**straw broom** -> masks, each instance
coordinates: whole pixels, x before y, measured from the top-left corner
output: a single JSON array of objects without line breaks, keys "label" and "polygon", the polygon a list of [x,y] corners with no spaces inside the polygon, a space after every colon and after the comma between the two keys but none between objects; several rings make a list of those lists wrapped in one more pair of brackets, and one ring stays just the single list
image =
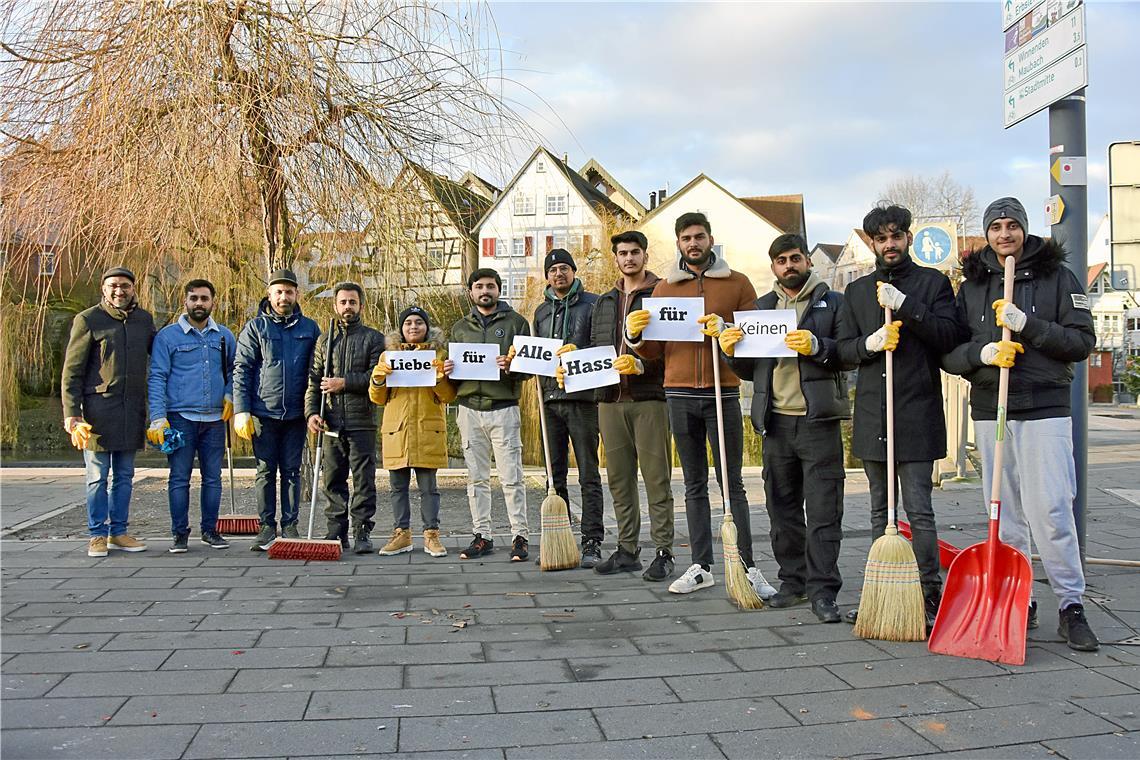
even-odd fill
[{"label": "straw broom", "polygon": [[553,480],[541,382],[536,375],[537,392],[545,463],[547,473],[548,493],[541,506],[541,523],[540,568],[543,572],[578,568],[581,559],[579,550],[571,527],[568,503],[555,491]]},{"label": "straw broom", "polygon": [[718,434],[719,457],[721,466],[721,492],[724,511],[724,519],[721,530],[725,568],[725,585],[730,600],[740,609],[760,609],[764,606],[748,579],[746,569],[740,557],[738,542],[738,532],[730,511],[729,478],[726,455],[721,385],[720,380],[720,358],[719,343],[717,337],[712,337],[712,353]]},{"label": "straw broom", "polygon": [[[893,367],[893,351],[885,351],[886,376],[887,474],[887,524],[884,535],[873,541],[865,568],[864,582],[854,634],[862,638],[891,641],[923,641],[926,636],[923,595],[917,561],[911,544],[899,534],[896,522]],[[891,308],[885,310],[885,324],[892,322]]]},{"label": "straw broom", "polygon": [[215,530],[220,533],[231,535],[256,535],[260,529],[260,517],[236,514],[236,504],[234,490],[234,475],[231,438],[230,422],[226,421],[226,453],[229,477],[230,514],[218,517]]}]

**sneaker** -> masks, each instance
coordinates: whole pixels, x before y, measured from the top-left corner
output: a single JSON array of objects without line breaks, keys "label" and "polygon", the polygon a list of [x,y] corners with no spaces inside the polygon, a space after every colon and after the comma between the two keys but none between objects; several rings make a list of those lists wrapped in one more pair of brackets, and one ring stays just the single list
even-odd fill
[{"label": "sneaker", "polygon": [[759,568],[755,566],[747,570],[747,576],[755,592],[760,599],[766,601],[776,595],[777,590],[767,582]]},{"label": "sneaker", "polygon": [[581,558],[580,567],[587,569],[596,567],[601,561],[601,542],[594,539],[587,539],[582,542]]},{"label": "sneaker", "polygon": [[490,554],[494,552],[494,546],[493,539],[485,539],[482,535],[477,533],[471,543],[460,555],[460,559],[471,559]]},{"label": "sneaker", "polygon": [[267,525],[263,525],[250,547],[252,551],[267,551],[276,539],[277,535],[275,527]]},{"label": "sneaker", "polygon": [[119,550],[132,553],[145,551],[147,547],[144,543],[134,538],[128,534],[122,534],[118,536],[111,536],[108,541],[108,549]]},{"label": "sneaker", "polygon": [[288,539],[300,539],[299,530],[296,523],[286,525],[281,525],[281,537]]},{"label": "sneaker", "polygon": [[1091,629],[1086,619],[1083,604],[1071,604],[1059,612],[1059,621],[1058,634],[1067,642],[1070,649],[1081,651],[1097,651],[1099,647],[1099,641]]},{"label": "sneaker", "polygon": [[652,582],[659,582],[671,577],[675,568],[675,562],[673,556],[669,550],[665,549],[658,549],[653,560],[648,568],[642,576],[644,580]]},{"label": "sneaker", "polygon": [[[374,548],[370,538],[370,531],[366,528],[362,527],[358,527],[356,531],[355,540],[353,550],[354,554],[369,554],[373,552]],[[342,548],[344,548],[346,541],[342,541]]]},{"label": "sneaker", "polygon": [[619,546],[616,551],[603,561],[595,565],[593,569],[597,574],[608,575],[620,572],[633,572],[642,568],[642,564],[639,558],[640,547],[632,554]]},{"label": "sneaker", "polygon": [[710,570],[707,570],[698,564],[693,564],[685,571],[683,575],[671,584],[668,589],[669,593],[686,594],[715,585],[715,580]]},{"label": "sneaker", "polygon": [[168,551],[170,553],[186,553],[188,550],[188,541],[189,533],[181,533],[179,534],[174,534],[172,544]]},{"label": "sneaker", "polygon": [[395,555],[413,551],[413,546],[411,532],[409,528],[394,528],[389,540],[378,552],[379,555],[386,556]]},{"label": "sneaker", "polygon": [[793,590],[786,585],[782,585],[779,591],[770,598],[766,600],[767,605],[773,608],[787,608],[807,602],[807,595],[802,591],[797,591]]},{"label": "sneaker", "polygon": [[528,551],[529,545],[527,540],[520,535],[516,535],[513,541],[510,560],[513,562],[518,562],[526,560],[529,555]]},{"label": "sneaker", "polygon": [[87,553],[89,557],[108,557],[108,539],[104,536],[90,537]]},{"label": "sneaker", "polygon": [[348,533],[348,529],[347,525],[340,525],[336,526],[330,526],[324,538],[327,541],[339,541],[343,550],[349,549]]},{"label": "sneaker", "polygon": [[423,533],[424,548],[424,552],[433,557],[443,557],[447,555],[447,550],[440,540],[438,529],[425,529]]},{"label": "sneaker", "polygon": [[204,531],[200,537],[200,543],[215,549],[224,549],[229,548],[229,544],[220,534],[215,531]]},{"label": "sneaker", "polygon": [[1037,629],[1039,624],[1038,622],[1037,607],[1036,601],[1031,601],[1029,605],[1027,616],[1027,623],[1026,628],[1029,630]]},{"label": "sneaker", "polygon": [[839,623],[841,619],[838,606],[834,600],[823,598],[813,600],[811,607],[813,612],[822,623]]},{"label": "sneaker", "polygon": [[853,625],[857,623],[858,615],[858,608],[855,608],[848,611],[843,617],[846,623]]}]

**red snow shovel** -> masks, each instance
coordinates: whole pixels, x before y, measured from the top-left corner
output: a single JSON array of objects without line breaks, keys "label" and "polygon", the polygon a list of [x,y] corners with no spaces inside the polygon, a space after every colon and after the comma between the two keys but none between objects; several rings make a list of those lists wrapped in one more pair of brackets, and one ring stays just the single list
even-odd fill
[{"label": "red snow shovel", "polygon": [[[1003,451],[1010,369],[1001,368],[999,378],[996,433],[987,540],[964,549],[954,560],[947,575],[941,604],[928,644],[929,651],[937,653],[1016,665],[1024,664],[1026,651],[1026,624],[1033,576],[1028,559],[1020,551],[999,540]],[[1015,272],[1015,259],[1011,255],[1005,260],[1004,299],[1012,303]],[[1005,326],[1002,336],[1007,341],[1011,339],[1011,330]]]},{"label": "red snow shovel", "polygon": [[[941,567],[948,570],[953,561],[962,550],[942,539],[938,539],[938,544]],[[897,520],[899,534],[908,539],[913,541],[912,536],[912,532],[909,523],[903,520]]]}]

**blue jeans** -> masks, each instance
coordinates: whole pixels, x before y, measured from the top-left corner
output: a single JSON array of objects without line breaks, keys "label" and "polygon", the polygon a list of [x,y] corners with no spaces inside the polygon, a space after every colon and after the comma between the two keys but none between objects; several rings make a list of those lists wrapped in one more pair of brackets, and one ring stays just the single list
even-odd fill
[{"label": "blue jeans", "polygon": [[261,433],[253,437],[253,449],[257,464],[255,483],[261,525],[276,528],[277,504],[277,476],[280,475],[281,527],[298,523],[301,485],[301,465],[307,433],[306,418],[286,420],[258,417],[261,427]]},{"label": "blue jeans", "polygon": [[202,533],[215,531],[221,498],[222,486],[221,469],[225,448],[225,421],[197,422],[188,420],[176,413],[170,413],[168,419],[171,426],[182,434],[184,445],[168,455],[170,471],[168,487],[168,497],[173,535],[189,533],[189,503],[190,481],[194,460],[197,454],[202,481],[200,500],[200,529]]},{"label": "blue jeans", "polygon": [[86,488],[89,534],[93,537],[117,536],[126,534],[128,525],[129,505],[133,489],[136,450],[110,451],[97,451],[84,450],[84,458],[86,469]]}]

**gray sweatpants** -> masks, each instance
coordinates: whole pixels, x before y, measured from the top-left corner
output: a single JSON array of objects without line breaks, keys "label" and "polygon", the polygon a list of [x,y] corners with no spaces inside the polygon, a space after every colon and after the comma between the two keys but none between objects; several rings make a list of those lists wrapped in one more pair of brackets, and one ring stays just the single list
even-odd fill
[{"label": "gray sweatpants", "polygon": [[[1030,557],[1030,537],[1036,546],[1051,586],[1062,610],[1071,604],[1083,604],[1085,581],[1080,559],[1073,507],[1076,485],[1071,422],[1070,418],[1051,418],[1039,420],[1007,420],[1003,455],[1004,461],[1001,488],[1000,539]],[[975,421],[975,436],[983,463],[983,497],[988,504],[992,482],[992,463],[995,445],[996,421]]]}]

